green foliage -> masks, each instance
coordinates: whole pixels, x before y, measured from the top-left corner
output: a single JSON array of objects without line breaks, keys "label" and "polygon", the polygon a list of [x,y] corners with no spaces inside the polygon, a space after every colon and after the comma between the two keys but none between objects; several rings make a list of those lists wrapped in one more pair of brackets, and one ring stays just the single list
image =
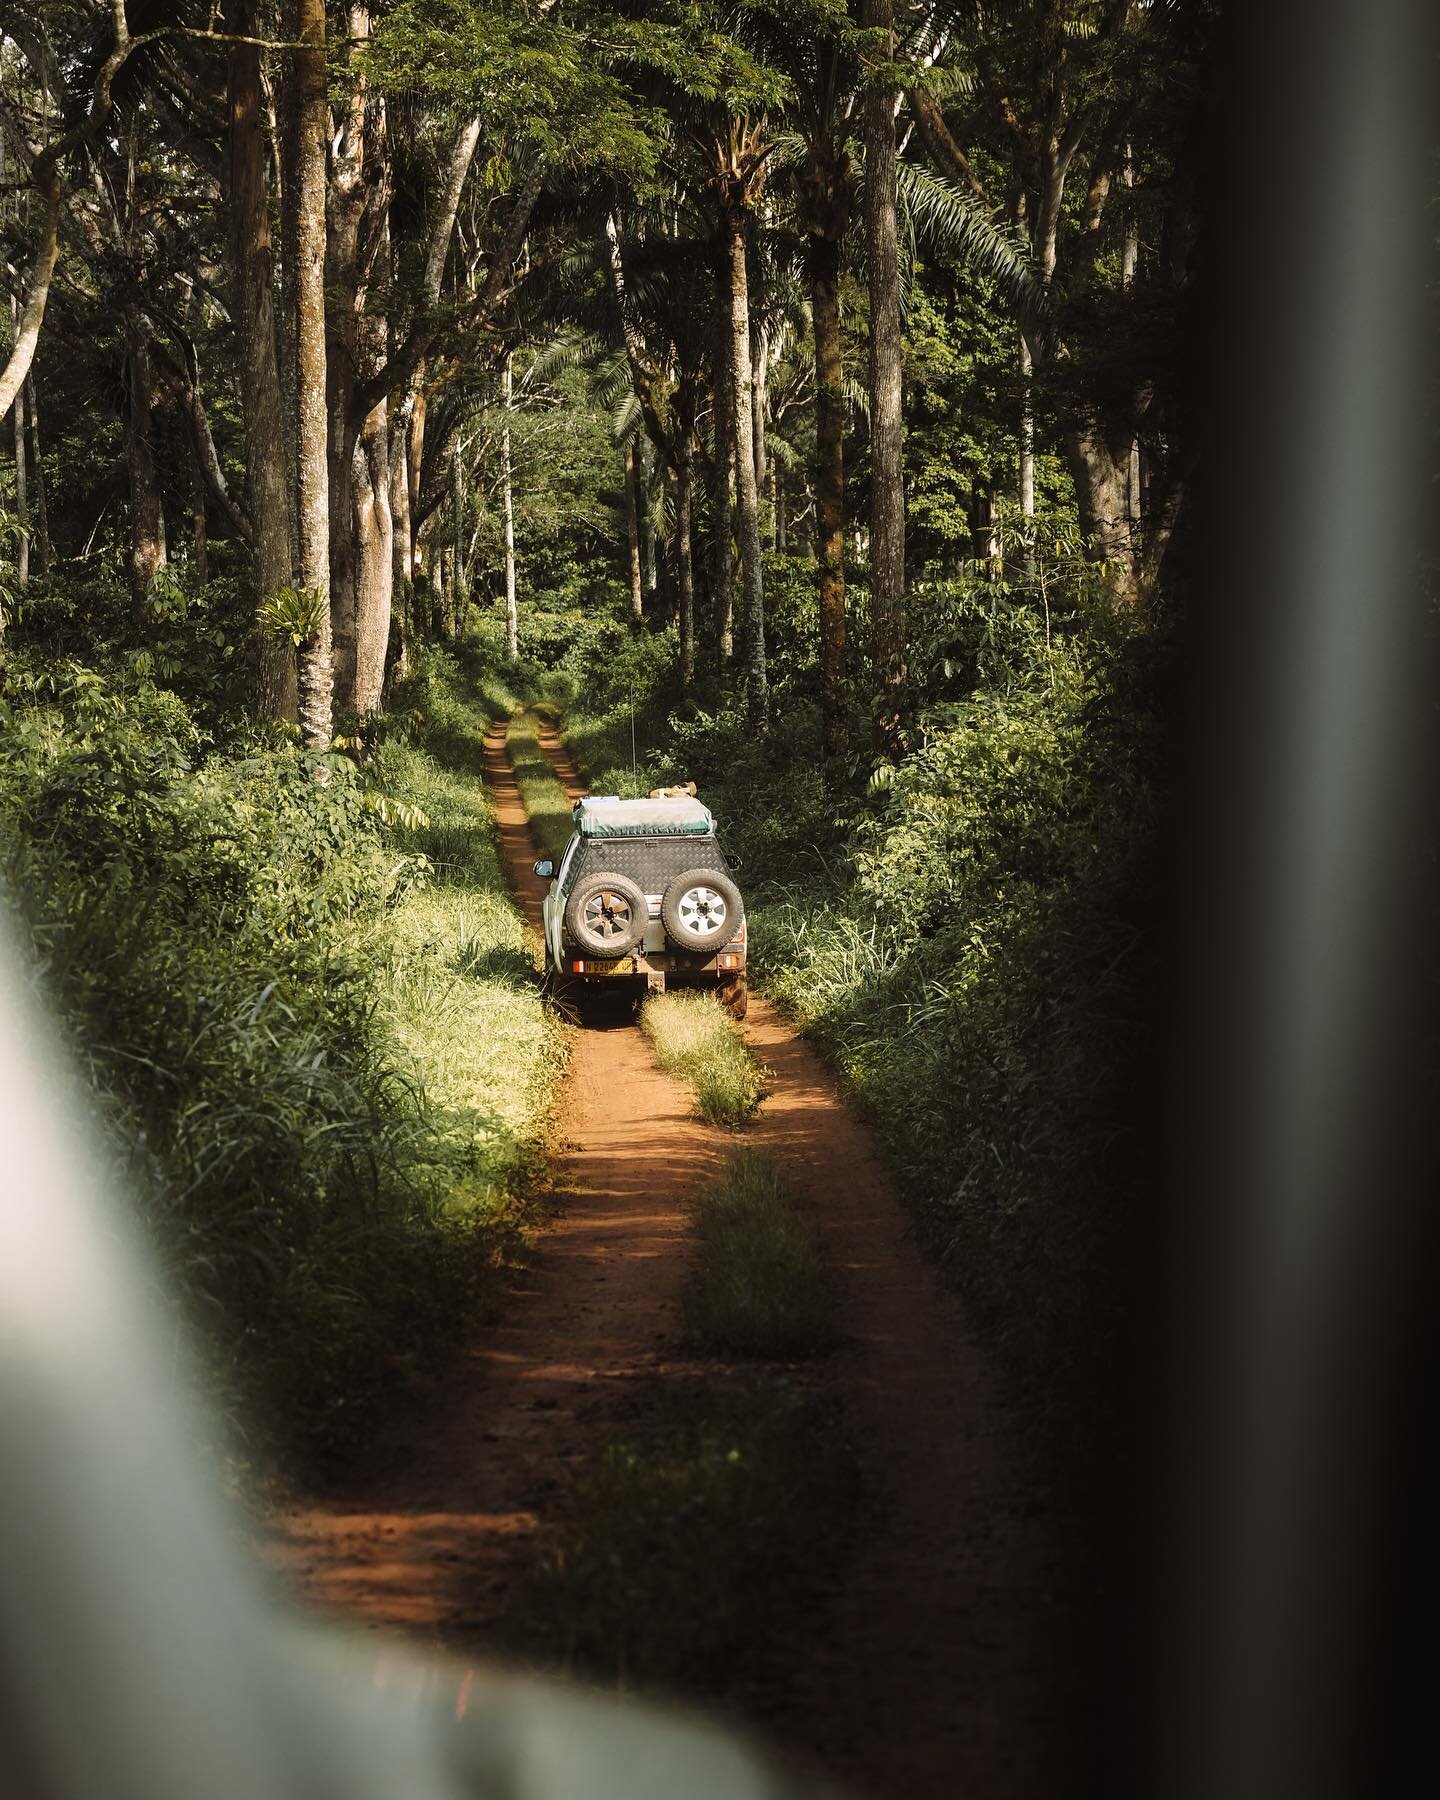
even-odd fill
[{"label": "green foliage", "polygon": [[662,1070],[689,1084],[699,1118],[710,1124],[739,1126],[747,1122],[757,1110],[765,1092],[765,1071],[750,1054],[736,1025],[708,993],[675,991],[647,999],[640,1020]]},{"label": "green foliage", "polygon": [[265,629],[277,637],[286,638],[297,648],[317,636],[324,622],[324,615],[328,602],[318,589],[285,586],[264,597],[259,608],[259,618]]},{"label": "green foliage", "polygon": [[740,1150],[730,1160],[721,1181],[702,1195],[694,1210],[696,1256],[682,1306],[687,1332],[699,1348],[715,1353],[776,1360],[812,1357],[830,1348],[835,1339],[834,1298],[821,1261],[816,1226],[802,1212],[774,1159],[756,1150]]},{"label": "green foliage", "polygon": [[[422,747],[386,747],[381,759],[436,822],[391,843],[352,764],[332,757],[329,785],[316,786],[298,755],[214,750],[181,700],[140,677],[23,655],[10,661],[0,731],[0,824],[6,888],[23,903],[42,981],[82,1056],[172,1282],[198,1314],[217,1351],[222,1403],[289,1455],[325,1453],[356,1440],[379,1399],[450,1334],[482,1271],[509,1256],[556,1051],[532,982],[522,981],[520,923],[499,893],[492,831],[472,769],[449,769]],[[471,852],[450,906],[436,901],[427,851],[464,826]],[[497,1028],[511,1061],[485,1067],[472,1039],[467,1062],[451,1034]]]}]

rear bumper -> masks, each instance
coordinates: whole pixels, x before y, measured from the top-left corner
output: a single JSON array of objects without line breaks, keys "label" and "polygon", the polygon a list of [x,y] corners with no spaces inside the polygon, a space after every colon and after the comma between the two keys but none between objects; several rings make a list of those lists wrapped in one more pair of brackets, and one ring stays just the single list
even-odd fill
[{"label": "rear bumper", "polygon": [[711,956],[699,956],[679,951],[655,952],[638,951],[621,959],[601,959],[567,952],[559,972],[574,978],[584,980],[648,979],[655,976],[679,983],[686,980],[723,981],[742,975],[746,967],[746,953],[743,945],[733,945]]}]

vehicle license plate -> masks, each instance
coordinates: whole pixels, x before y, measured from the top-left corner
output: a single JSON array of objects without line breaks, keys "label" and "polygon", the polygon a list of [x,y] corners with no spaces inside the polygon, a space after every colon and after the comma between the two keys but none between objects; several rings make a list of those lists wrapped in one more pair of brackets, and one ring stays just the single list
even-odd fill
[{"label": "vehicle license plate", "polygon": [[635,965],[633,957],[624,959],[598,960],[586,959],[586,972],[598,975],[626,975],[635,973]]}]

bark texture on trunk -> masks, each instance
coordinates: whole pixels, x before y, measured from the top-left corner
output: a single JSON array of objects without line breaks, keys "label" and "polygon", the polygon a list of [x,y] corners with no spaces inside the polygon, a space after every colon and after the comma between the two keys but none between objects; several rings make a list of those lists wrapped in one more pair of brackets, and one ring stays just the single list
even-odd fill
[{"label": "bark texture on trunk", "polygon": [[313,752],[327,752],[331,741],[333,688],[329,599],[329,515],[327,373],[325,310],[326,215],[326,156],[329,133],[325,43],[326,15],[324,0],[297,0],[297,36],[303,47],[293,55],[297,88],[296,163],[294,180],[295,244],[297,448],[296,458],[299,578],[317,600],[315,630],[302,646],[300,661],[300,720],[305,746]]},{"label": "bark texture on trunk", "polygon": [[507,351],[503,367],[504,422],[502,436],[502,472],[506,611],[506,656],[510,662],[518,661],[518,610],[515,561],[511,442],[509,418],[513,399],[513,377],[511,357]]},{"label": "bark texture on trunk", "polygon": [[[716,351],[713,384],[714,401],[713,460],[711,504],[712,528],[712,606],[717,658],[722,668],[730,663],[734,652],[734,596],[732,530],[732,496],[734,480],[734,410],[727,303],[727,328],[721,332]],[[728,296],[728,263],[723,291]]]},{"label": "bark texture on trunk", "polygon": [[[274,273],[260,51],[256,45],[233,46],[229,63],[228,109],[229,113],[230,230],[234,276],[233,306],[240,340],[239,381],[246,448],[246,503],[254,534],[254,564],[258,603],[262,604],[295,578],[288,489],[287,418],[281,383],[274,299]],[[295,720],[298,716],[297,672],[291,642],[257,625],[255,644],[256,709],[262,718]],[[235,34],[258,37],[255,0],[236,0],[233,10]]]},{"label": "bark texture on trunk", "polygon": [[694,649],[694,595],[692,545],[692,515],[693,459],[690,445],[677,445],[675,460],[676,492],[675,560],[677,574],[681,681],[683,689],[693,683],[695,662]]},{"label": "bark texture on trunk", "polygon": [[[15,519],[20,531],[15,551],[16,585],[22,588],[28,585],[30,552],[29,513],[27,482],[27,454],[24,394],[23,389],[16,394],[12,412],[15,471]],[[17,300],[11,296],[12,328],[18,331],[19,308]]]},{"label": "bark texture on trunk", "polygon": [[126,442],[130,532],[128,570],[132,618],[138,630],[146,622],[149,585],[164,561],[162,503],[154,446],[153,387],[149,322],[136,302],[128,302],[123,309],[127,396]]},{"label": "bark texture on trunk", "polygon": [[393,408],[390,421],[388,458],[389,464],[393,583],[392,606],[397,625],[396,672],[402,675],[408,672],[412,622],[413,559],[409,502],[410,491],[408,456],[409,420],[403,409],[397,418]]},{"label": "bark texture on trunk", "polygon": [[636,626],[643,622],[643,586],[639,524],[635,446],[632,441],[626,444],[624,482],[628,553],[627,566],[631,617]]},{"label": "bark texture on trunk", "polygon": [[[877,672],[886,686],[903,681],[905,645],[905,508],[903,482],[902,346],[896,195],[896,149],[893,95],[879,86],[866,99],[867,180],[866,185],[866,225],[870,304],[870,372],[872,461],[871,518],[872,641]],[[865,23],[888,33],[889,53],[894,53],[893,0],[866,0]]]},{"label": "bark texture on trunk", "polygon": [[354,473],[356,562],[355,571],[355,660],[354,708],[363,718],[379,711],[382,702],[393,596],[393,525],[390,503],[387,403],[383,400],[374,407],[364,423],[356,448]]},{"label": "bark texture on trunk", "polygon": [[744,627],[748,710],[753,721],[764,720],[768,707],[763,586],[756,475],[747,255],[749,231],[749,208],[738,206],[727,209],[725,221],[729,274],[731,360],[737,469],[737,504],[744,600]]},{"label": "bark texture on trunk", "polygon": [[818,582],[823,744],[828,755],[844,750],[846,739],[845,670],[846,627],[844,549],[843,375],[840,306],[840,247],[838,239],[829,235],[810,238],[812,308],[816,369],[816,483],[819,563]]}]

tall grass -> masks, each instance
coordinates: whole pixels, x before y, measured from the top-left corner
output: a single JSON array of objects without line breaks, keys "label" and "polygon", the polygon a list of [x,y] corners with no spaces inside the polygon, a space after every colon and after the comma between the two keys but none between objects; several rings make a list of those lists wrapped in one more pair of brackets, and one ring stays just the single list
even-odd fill
[{"label": "tall grass", "polygon": [[211,1340],[217,1402],[240,1435],[291,1465],[362,1442],[381,1400],[416,1375],[473,1312],[479,1284],[514,1248],[560,1049],[524,963],[519,918],[504,895],[478,749],[489,711],[471,674],[442,656],[406,695],[411,741],[385,741],[363,775],[338,757],[325,790],[282,745],[207,744],[182,702],[147,681],[38,658],[8,669],[9,726],[0,744],[0,836],[8,885],[24,906],[42,982],[89,1074],[170,1278]]},{"label": "tall grass", "polygon": [[690,1085],[697,1115],[707,1123],[738,1127],[754,1116],[764,1096],[766,1072],[748,1050],[738,1028],[709,993],[679,990],[649,997],[642,1010],[641,1023],[662,1069]]}]

